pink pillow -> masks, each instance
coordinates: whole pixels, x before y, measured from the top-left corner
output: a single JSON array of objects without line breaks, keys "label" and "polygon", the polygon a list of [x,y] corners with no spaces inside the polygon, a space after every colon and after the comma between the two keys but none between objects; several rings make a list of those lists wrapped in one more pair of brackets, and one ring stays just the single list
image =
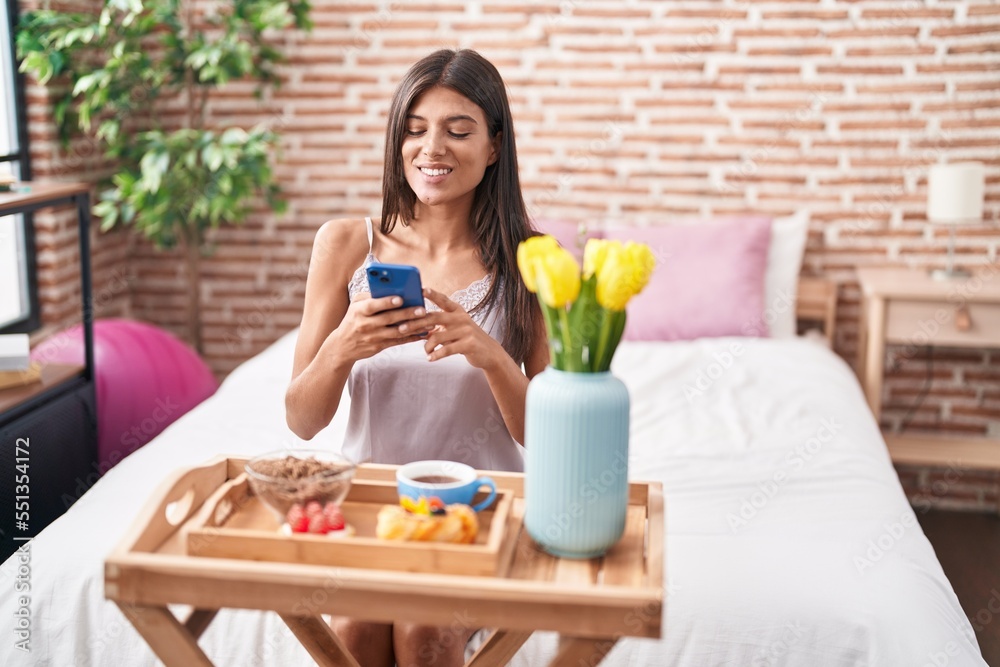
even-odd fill
[{"label": "pink pillow", "polygon": [[603,232],[595,228],[595,222],[586,222],[586,229],[582,239],[580,237],[579,228],[581,223],[577,221],[550,219],[541,218],[533,221],[534,228],[541,233],[554,236],[561,245],[572,253],[577,260],[582,263],[583,253],[586,240],[593,238],[603,238]]},{"label": "pink pillow", "polygon": [[770,217],[723,218],[692,224],[669,224],[648,228],[623,228],[608,230],[605,238],[645,242],[651,247],[657,260],[657,266],[646,289],[629,303],[624,340],[690,340],[704,337],[769,335],[760,318],[764,308],[764,285],[771,234]]}]

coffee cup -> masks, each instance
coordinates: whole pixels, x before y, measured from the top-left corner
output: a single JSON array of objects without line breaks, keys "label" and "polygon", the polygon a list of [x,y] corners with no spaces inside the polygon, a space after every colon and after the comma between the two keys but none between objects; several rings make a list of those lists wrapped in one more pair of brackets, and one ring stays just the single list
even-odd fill
[{"label": "coffee cup", "polygon": [[470,505],[477,492],[483,487],[489,487],[489,497],[471,508],[478,512],[490,506],[496,498],[496,485],[490,477],[478,477],[475,469],[463,463],[440,460],[427,460],[405,464],[398,469],[396,475],[399,496],[417,501],[422,498],[438,497],[445,505],[454,504],[463,504]]}]

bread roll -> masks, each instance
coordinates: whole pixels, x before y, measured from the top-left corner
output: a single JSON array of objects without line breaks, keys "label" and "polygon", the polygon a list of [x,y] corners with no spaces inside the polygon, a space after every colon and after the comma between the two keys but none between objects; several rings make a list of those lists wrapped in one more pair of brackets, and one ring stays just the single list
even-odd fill
[{"label": "bread roll", "polygon": [[468,505],[454,504],[446,507],[445,513],[437,515],[413,514],[398,505],[386,505],[380,511],[377,518],[376,534],[379,539],[460,543],[474,543],[478,532],[478,520],[476,514]]}]

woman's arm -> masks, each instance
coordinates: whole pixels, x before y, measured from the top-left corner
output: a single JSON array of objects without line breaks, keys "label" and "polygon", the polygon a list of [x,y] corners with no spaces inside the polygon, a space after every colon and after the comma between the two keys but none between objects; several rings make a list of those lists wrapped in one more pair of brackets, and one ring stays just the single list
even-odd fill
[{"label": "woman's arm", "polygon": [[396,309],[402,301],[397,296],[350,302],[347,286],[354,269],[363,262],[365,241],[357,232],[360,226],[351,220],[326,222],[317,233],[307,278],[303,316],[294,356],[292,379],[285,396],[287,425],[296,435],[308,440],[329,424],[336,413],[346,383],[355,361],[369,357],[388,347],[419,340],[419,334],[402,335],[395,326],[424,314],[422,309]]},{"label": "woman's arm", "polygon": [[298,436],[308,440],[328,424],[336,412],[346,382],[353,364],[339,353],[337,341],[329,336],[341,324],[349,305],[349,296],[346,289],[349,268],[346,260],[339,263],[333,259],[337,253],[346,258],[350,256],[350,230],[346,221],[328,221],[318,230],[314,243],[307,277],[302,321],[295,349],[291,382],[286,393],[286,420],[289,427]]},{"label": "woman's arm", "polygon": [[519,443],[524,443],[525,398],[529,380],[547,366],[549,357],[547,339],[542,318],[538,317],[530,352],[525,362],[525,373],[511,358],[502,345],[482,330],[461,307],[442,294],[433,290],[425,289],[425,295],[443,309],[441,313],[432,313],[412,323],[421,325],[427,323],[439,325],[427,338],[425,345],[429,360],[433,361],[455,354],[463,354],[471,365],[479,368],[483,371],[510,435]]},{"label": "woman's arm", "polygon": [[520,368],[498,343],[502,356],[495,368],[483,369],[492,392],[497,402],[506,425],[513,438],[519,443],[524,444],[525,435],[524,431],[525,425],[526,392],[530,379],[543,370],[549,362],[549,355],[547,337],[544,327],[539,316],[540,330],[534,336],[530,353],[524,364],[525,373]]}]

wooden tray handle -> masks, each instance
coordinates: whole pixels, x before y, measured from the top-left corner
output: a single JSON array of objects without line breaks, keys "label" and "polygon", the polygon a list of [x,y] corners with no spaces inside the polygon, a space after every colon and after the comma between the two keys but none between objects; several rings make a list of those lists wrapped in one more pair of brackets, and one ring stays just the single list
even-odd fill
[{"label": "wooden tray handle", "polygon": [[177,471],[162,482],[150,500],[138,514],[125,538],[121,542],[117,551],[153,551],[185,522],[217,488],[228,480],[228,457],[220,456],[202,465]]}]

